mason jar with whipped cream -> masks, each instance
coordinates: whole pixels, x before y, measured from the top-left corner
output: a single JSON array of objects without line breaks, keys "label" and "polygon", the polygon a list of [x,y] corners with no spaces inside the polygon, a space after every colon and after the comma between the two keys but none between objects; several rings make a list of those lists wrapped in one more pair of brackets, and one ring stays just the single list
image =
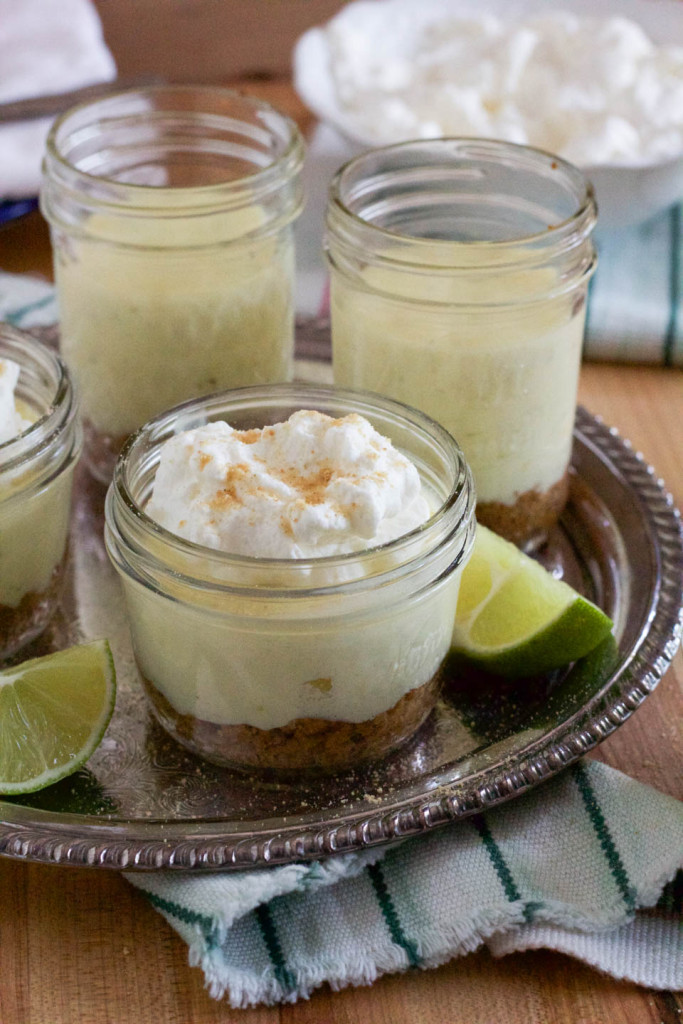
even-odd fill
[{"label": "mason jar with whipped cream", "polygon": [[530,547],[540,544],[567,502],[573,426],[589,281],[597,263],[591,235],[597,217],[592,188],[577,168],[543,151],[501,142],[448,138],[405,143],[367,152],[344,166],[332,182],[328,206],[326,249],[330,267],[334,378],[338,385],[371,389],[422,409],[456,436],[475,475],[478,520],[514,542]]},{"label": "mason jar with whipped cream", "polygon": [[87,463],[96,478],[109,482],[116,456],[127,435],[157,413],[183,400],[229,387],[289,380],[292,372],[293,336],[293,222],[303,205],[300,175],[304,148],[295,123],[261,101],[224,89],[205,86],[161,86],[121,93],[74,108],[56,121],[48,138],[41,203],[51,229],[60,312],[62,351],[79,385],[84,418]]},{"label": "mason jar with whipped cream", "polygon": [[53,352],[25,333],[0,324],[0,658],[7,658],[44,631],[59,602],[64,578],[74,468],[80,453],[82,438],[73,388],[65,365]]},{"label": "mason jar with whipped cream", "polygon": [[454,438],[422,413],[371,394],[298,385],[240,389],[187,403],[150,421],[128,441],[120,456],[106,502],[106,547],[123,583],[136,660],[151,706],[162,725],[186,747],[214,762],[282,772],[335,771],[387,753],[415,733],[434,707],[439,690],[442,664],[450,646],[460,578],[472,546],[474,494],[469,470]]}]

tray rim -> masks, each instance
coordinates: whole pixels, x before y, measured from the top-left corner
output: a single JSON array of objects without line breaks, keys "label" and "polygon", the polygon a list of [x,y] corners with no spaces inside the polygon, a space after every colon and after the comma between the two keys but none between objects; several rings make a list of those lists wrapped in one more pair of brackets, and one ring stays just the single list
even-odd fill
[{"label": "tray rim", "polygon": [[[579,406],[574,430],[575,436],[611,469],[639,502],[641,515],[650,524],[652,549],[658,569],[655,591],[638,638],[626,655],[627,661],[574,713],[520,750],[506,772],[498,765],[431,785],[418,796],[394,799],[373,811],[350,812],[341,820],[287,824],[285,818],[265,820],[261,829],[225,833],[229,819],[127,820],[45,811],[0,801],[0,855],[25,861],[130,870],[240,870],[314,859],[384,844],[428,831],[509,800],[553,776],[583,756],[623,724],[656,687],[671,664],[683,631],[683,531],[680,514],[654,469],[611,427]],[[591,714],[591,707],[617,688],[599,714]],[[435,771],[425,782],[438,777]]]}]

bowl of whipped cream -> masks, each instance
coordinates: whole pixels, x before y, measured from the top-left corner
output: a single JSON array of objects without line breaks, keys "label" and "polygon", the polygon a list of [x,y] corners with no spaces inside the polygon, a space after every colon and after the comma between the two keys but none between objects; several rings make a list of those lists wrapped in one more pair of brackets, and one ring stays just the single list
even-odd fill
[{"label": "bowl of whipped cream", "polygon": [[565,0],[557,5],[546,0],[416,0],[359,0],[344,7],[328,24],[305,32],[294,51],[294,79],[299,95],[320,120],[336,128],[355,148],[380,146],[410,139],[447,136],[497,138],[553,152],[582,168],[596,189],[602,226],[626,225],[645,221],[683,196],[683,4],[678,0]]}]

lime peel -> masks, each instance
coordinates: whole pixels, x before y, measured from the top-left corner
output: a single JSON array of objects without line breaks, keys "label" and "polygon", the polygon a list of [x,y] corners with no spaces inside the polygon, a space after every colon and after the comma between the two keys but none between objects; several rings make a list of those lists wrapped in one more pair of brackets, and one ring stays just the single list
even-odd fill
[{"label": "lime peel", "polygon": [[0,794],[13,795],[35,792],[73,773],[85,763],[100,743],[113,712],[116,692],[115,667],[107,640],[99,640],[31,660],[0,673]]},{"label": "lime peel", "polygon": [[564,582],[555,578],[539,564],[485,527],[478,526],[473,554],[463,572],[453,637],[453,653],[470,661],[489,672],[510,677],[532,676],[569,664],[593,650],[611,631],[613,624],[603,611]]}]

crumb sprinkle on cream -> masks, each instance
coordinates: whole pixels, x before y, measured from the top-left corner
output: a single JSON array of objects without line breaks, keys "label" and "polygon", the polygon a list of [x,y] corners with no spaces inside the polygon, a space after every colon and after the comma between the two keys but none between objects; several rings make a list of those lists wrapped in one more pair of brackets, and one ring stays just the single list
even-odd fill
[{"label": "crumb sprinkle on cream", "polygon": [[336,419],[316,411],[301,410],[282,423],[241,432],[220,421],[174,436],[163,448],[152,497],[146,510],[154,518],[188,540],[233,553],[278,558],[307,558],[358,551],[395,539],[424,522],[430,514],[416,467],[364,418],[356,414]]}]

